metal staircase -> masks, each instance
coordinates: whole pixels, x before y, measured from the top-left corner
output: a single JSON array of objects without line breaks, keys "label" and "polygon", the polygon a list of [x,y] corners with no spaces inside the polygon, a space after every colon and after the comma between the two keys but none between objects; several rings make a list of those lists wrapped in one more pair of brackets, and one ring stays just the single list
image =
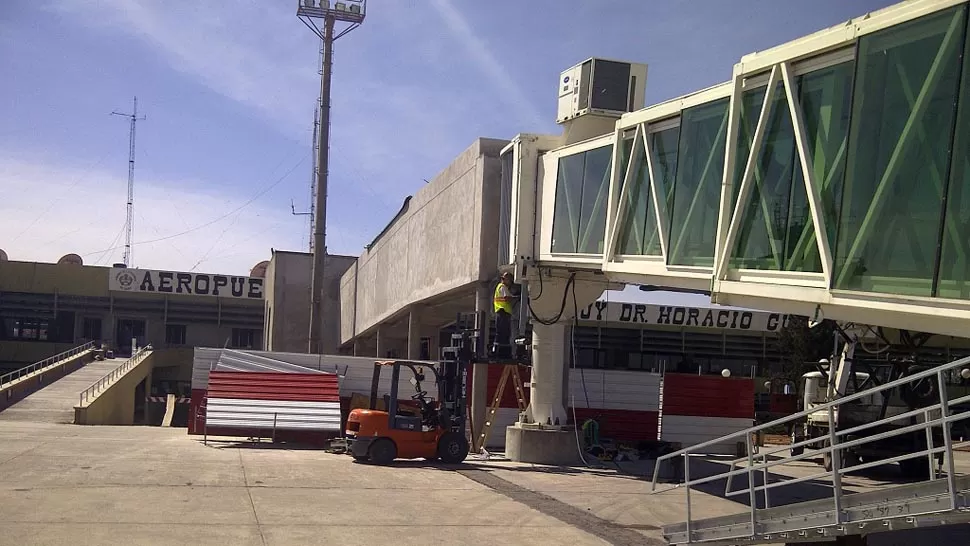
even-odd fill
[{"label": "metal staircase", "polygon": [[[954,442],[953,426],[970,417],[969,395],[948,400],[946,376],[970,367],[970,358],[965,358],[814,407],[802,412],[661,457],[657,461],[652,483],[655,494],[678,489],[684,491],[687,504],[687,522],[664,526],[663,533],[669,544],[741,544],[813,542],[848,535],[864,535],[884,531],[970,522],[970,476],[958,476],[953,457],[955,448],[970,445],[970,441]],[[934,402],[910,411],[848,428],[830,428],[828,438],[811,438],[788,445],[755,449],[753,438],[756,433],[800,420],[815,412],[827,410],[830,422],[835,422],[840,407],[884,391],[888,397],[894,389],[921,379],[935,382],[939,394]],[[887,485],[868,491],[854,493],[843,488],[842,478],[845,473],[925,457],[930,479],[917,483]],[[736,515],[704,519],[693,519],[691,496],[701,485],[716,486],[718,482],[725,482],[725,497],[747,496],[748,511]],[[926,434],[926,449],[880,458],[869,458],[847,468],[842,468],[848,449],[913,432]],[[743,442],[747,447],[747,456],[723,465],[724,471],[692,478],[692,458],[696,470],[708,447],[726,441]],[[779,506],[771,505],[771,493],[800,483],[828,481],[831,497]],[[827,456],[831,458],[831,469],[795,478],[773,473],[769,478],[769,469],[799,461]],[[681,462],[683,466],[683,482],[658,490],[658,474],[662,466]],[[805,448],[803,453],[793,457],[790,451]],[[940,468],[933,464],[942,457]]]}]

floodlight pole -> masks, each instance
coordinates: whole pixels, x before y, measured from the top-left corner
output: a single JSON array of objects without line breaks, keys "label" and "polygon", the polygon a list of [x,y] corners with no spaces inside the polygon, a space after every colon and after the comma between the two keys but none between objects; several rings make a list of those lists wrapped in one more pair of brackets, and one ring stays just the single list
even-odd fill
[{"label": "floodlight pole", "polygon": [[[333,42],[356,28],[363,21],[366,0],[352,0],[336,3],[332,10],[328,1],[298,0],[298,16],[323,42],[324,51],[321,74],[320,102],[320,129],[318,133],[318,152],[312,260],[310,322],[308,345],[308,354],[319,354],[324,351],[323,342],[323,294],[325,282],[327,194],[328,181],[331,93],[331,77]],[[335,24],[338,20],[351,24],[334,37]],[[323,18],[323,29],[318,28],[311,20]],[[355,5],[358,11],[347,10],[348,4]]]},{"label": "floodlight pole", "polygon": [[333,41],[333,33],[335,22],[334,16],[327,15],[324,24],[324,55],[322,68],[320,97],[321,127],[319,134],[317,182],[313,239],[314,243],[311,285],[311,299],[309,343],[308,352],[312,354],[322,353],[323,291],[327,249],[326,244],[326,228],[329,152],[331,73]]}]

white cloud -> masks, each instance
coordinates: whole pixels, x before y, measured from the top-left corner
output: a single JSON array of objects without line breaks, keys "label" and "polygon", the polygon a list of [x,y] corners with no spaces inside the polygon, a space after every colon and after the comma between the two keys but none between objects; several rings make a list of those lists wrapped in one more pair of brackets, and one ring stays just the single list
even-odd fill
[{"label": "white cloud", "polygon": [[314,39],[310,31],[301,25],[295,16],[295,2],[283,2],[293,10],[284,10],[270,2],[247,1],[203,2],[140,0],[59,0],[48,8],[88,27],[127,34],[147,42],[160,52],[171,67],[198,80],[207,87],[247,106],[253,106],[290,136],[303,136],[309,123],[307,112],[318,93],[318,78],[312,67],[316,56],[311,45]]},{"label": "white cloud", "polygon": [[[26,160],[0,156],[0,178],[3,182],[4,197],[0,202],[0,244],[12,260],[53,262],[68,252],[82,255],[86,264],[110,264],[121,260],[123,253],[127,179],[105,171],[53,166],[39,160]],[[256,203],[207,227],[179,237],[145,244],[209,222],[243,204],[242,200],[227,202],[225,196],[184,188],[205,187],[191,181],[154,180],[142,175],[136,188],[133,256],[135,265],[140,267],[238,274],[245,274],[259,261],[270,258],[270,247],[303,251],[300,234],[305,230],[304,221],[283,211],[267,210]]]},{"label": "white cloud", "polygon": [[529,100],[525,94],[506,69],[492,53],[491,49],[475,31],[458,9],[453,6],[450,0],[430,0],[432,4],[452,34],[468,51],[474,61],[491,80],[494,86],[502,93],[503,97],[509,105],[517,109],[531,127],[542,127],[547,125],[547,121]]}]

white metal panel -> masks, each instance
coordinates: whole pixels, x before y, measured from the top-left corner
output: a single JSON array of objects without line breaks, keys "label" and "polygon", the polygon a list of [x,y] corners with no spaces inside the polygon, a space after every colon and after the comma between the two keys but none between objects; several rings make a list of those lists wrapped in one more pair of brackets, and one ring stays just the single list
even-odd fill
[{"label": "white metal panel", "polygon": [[[537,193],[537,180],[541,175],[540,157],[544,153],[561,145],[562,136],[520,134],[513,141],[514,159],[514,168],[512,186],[510,239],[508,263],[512,264],[521,259],[530,263],[535,256],[537,216],[539,212],[537,199],[541,193]],[[520,268],[516,268],[516,281],[520,283]]]},{"label": "white metal panel", "polygon": [[[350,397],[355,393],[370,396],[374,366],[374,360],[367,358],[365,362],[356,362],[348,364],[341,373],[345,374],[340,383],[340,396],[346,398]],[[402,369],[398,384],[398,398],[408,398],[415,393],[415,388],[409,382],[412,376],[410,370]],[[390,393],[391,381],[391,368],[385,367],[382,371],[378,388],[378,396],[382,397]],[[436,397],[437,389],[433,382],[433,375],[429,372],[425,372],[427,382],[422,383],[422,387],[432,397]]]},{"label": "white metal panel", "polygon": [[[709,441],[744,430],[754,425],[754,419],[713,417],[665,415],[662,416],[661,431],[661,441],[680,443],[683,448]],[[727,442],[713,445],[707,451],[708,453],[734,455],[737,451],[737,439],[733,439]]]},{"label": "white metal panel", "polygon": [[306,430],[339,431],[341,420],[340,404],[336,402],[311,402],[210,398],[206,402],[206,425],[213,427],[274,429],[283,430]]},{"label": "white metal panel", "polygon": [[193,363],[191,389],[207,389],[209,372],[215,365],[222,350],[218,348],[195,348],[193,352]]},{"label": "white metal panel", "polygon": [[218,358],[214,370],[227,371],[262,372],[293,373],[326,373],[319,370],[293,364],[257,353],[227,349],[222,351]]},{"label": "white metal panel", "polygon": [[[232,350],[233,355],[252,355],[246,359],[259,363],[268,363],[257,357],[265,357],[274,361],[285,369],[287,364],[294,366],[288,369],[271,371],[289,371],[301,373],[309,373],[313,371],[319,371],[343,375],[346,370],[367,368],[366,388],[364,392],[370,393],[370,379],[374,363],[376,359],[371,357],[359,357],[340,355],[315,355],[311,354],[263,351],[242,351]],[[209,371],[214,369],[224,348],[194,348],[193,366],[192,389],[207,389]],[[255,366],[249,371],[259,371],[259,366]],[[345,392],[342,385],[341,392]],[[389,373],[383,374],[389,377]],[[359,376],[360,372],[355,372]]]},{"label": "white metal panel", "polygon": [[967,326],[970,322],[970,302],[943,298],[923,298],[912,296],[859,292],[853,293],[794,285],[754,284],[732,281],[716,280],[714,284],[715,303],[781,311],[791,314],[800,314],[815,319],[828,318],[851,322],[955,336],[963,338],[967,336]]},{"label": "white metal panel", "polygon": [[732,82],[726,82],[686,95],[669,100],[622,116],[616,125],[619,130],[630,128],[642,123],[651,123],[680,115],[682,110],[731,96]]},{"label": "white metal panel", "polygon": [[743,57],[740,63],[743,74],[751,74],[767,69],[780,62],[799,60],[811,57],[853,44],[858,37],[885,29],[895,25],[946,9],[964,2],[966,0],[912,0],[899,3],[815,33],[761,52],[752,53]]},{"label": "white metal panel", "polygon": [[611,370],[576,369],[570,370],[569,383],[569,405],[575,404],[576,408],[610,409],[634,411],[660,411],[660,375],[646,372]]},{"label": "white metal panel", "polygon": [[506,429],[517,421],[519,411],[515,408],[498,408],[487,439],[485,444],[486,448],[499,449],[504,449],[506,441]]}]

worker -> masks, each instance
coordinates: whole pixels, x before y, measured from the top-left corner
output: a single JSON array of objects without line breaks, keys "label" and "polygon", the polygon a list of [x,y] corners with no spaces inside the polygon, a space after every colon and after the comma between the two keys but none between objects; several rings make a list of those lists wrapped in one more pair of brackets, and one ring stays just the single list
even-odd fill
[{"label": "worker", "polygon": [[511,272],[504,272],[501,277],[501,281],[496,287],[493,298],[493,306],[495,314],[496,340],[493,345],[495,356],[502,358],[510,358],[512,354],[511,325],[513,309],[513,303],[516,298],[513,293],[513,276]]}]

